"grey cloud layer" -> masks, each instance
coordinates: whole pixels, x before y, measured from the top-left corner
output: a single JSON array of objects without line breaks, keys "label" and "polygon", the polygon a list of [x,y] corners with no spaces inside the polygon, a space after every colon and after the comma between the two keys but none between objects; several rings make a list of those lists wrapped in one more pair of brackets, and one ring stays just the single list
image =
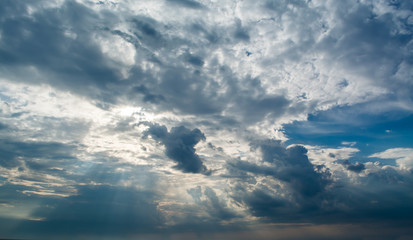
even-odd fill
[{"label": "grey cloud layer", "polygon": [[[249,124],[261,121],[266,117],[276,119],[287,113],[293,116],[295,111],[312,111],[314,101],[325,101],[308,81],[300,78],[318,77],[326,83],[322,91],[345,89],[352,86],[370,84],[377,85],[389,91],[397,91],[398,95],[408,101],[408,96],[400,90],[413,87],[403,79],[409,77],[411,34],[408,23],[395,13],[410,8],[406,2],[388,7],[389,15],[377,13],[373,4],[336,3],[330,2],[325,4],[300,2],[289,3],[284,1],[253,4],[248,2],[236,5],[241,12],[251,7],[252,12],[242,19],[236,16],[220,25],[213,25],[214,21],[204,17],[194,18],[184,13],[191,20],[183,22],[168,15],[158,19],[148,15],[128,15],[118,16],[109,8],[96,12],[82,4],[66,0],[59,8],[41,9],[30,15],[26,3],[18,1],[2,1],[8,10],[2,17],[2,38],[0,58],[3,66],[3,77],[31,83],[43,82],[106,102],[124,101],[126,92],[128,102],[137,104],[158,103],[158,109],[174,109],[180,112],[196,114],[225,114]],[[135,63],[126,79],[121,74],[120,66],[101,52],[96,36],[108,37],[117,36],[132,44],[136,49]],[[208,8],[196,1],[167,1],[165,7],[170,6],[178,12],[181,6],[209,15],[214,14],[213,4]],[[298,84],[302,84],[297,90],[289,89],[291,97],[283,95],[283,84],[276,92],[266,89],[271,82],[277,83],[287,73]],[[239,67],[256,68],[259,76],[251,78],[248,72],[239,72],[233,61],[239,62]],[[288,73],[291,64],[302,70],[302,75]],[[359,99],[343,98],[338,94],[336,100],[351,103]],[[309,99],[299,103],[292,99],[302,95]],[[35,67],[41,76],[33,77],[30,66]],[[256,18],[255,14],[260,11],[269,18]],[[263,41],[272,39],[277,41],[269,45]],[[362,83],[357,83],[356,76],[363,78]],[[253,55],[247,56],[244,51],[250,51]],[[328,89],[329,85],[336,85],[335,89]],[[141,67],[148,63],[152,66],[148,68]],[[325,7],[337,9],[334,13]],[[274,68],[266,71],[259,69]],[[376,66],[382,66],[378,72]],[[288,38],[282,41],[283,35]],[[332,76],[326,75],[329,70]]]},{"label": "grey cloud layer", "polygon": [[[412,4],[408,1],[211,1],[180,0],[131,2],[87,1],[36,1],[2,0],[0,6],[0,82],[11,88],[0,87],[0,169],[1,223],[7,223],[11,218],[10,208],[26,209],[26,214],[20,214],[16,226],[0,224],[0,232],[9,232],[12,237],[28,237],[32,234],[52,238],[62,234],[70,237],[103,235],[132,237],[137,234],[189,232],[237,231],[254,223],[308,223],[312,224],[366,222],[407,225],[412,224],[412,170],[380,163],[356,163],[351,160],[328,162],[317,165],[309,159],[308,149],[299,145],[287,147],[277,140],[269,139],[282,124],[305,119],[309,113],[334,107],[365,103],[365,110],[381,112],[387,102],[395,102],[393,107],[411,111],[413,85]],[[32,102],[53,102],[53,90],[46,97],[12,92],[33,86],[54,89],[63,95],[81,99],[72,106],[62,102],[53,113],[38,110],[48,104],[32,106]],[[79,102],[96,106],[103,114],[84,118],[64,117],[67,109],[79,107],[79,116],[87,109],[76,106]],[[168,171],[170,161],[178,171]],[[126,108],[128,116],[120,114]]]}]

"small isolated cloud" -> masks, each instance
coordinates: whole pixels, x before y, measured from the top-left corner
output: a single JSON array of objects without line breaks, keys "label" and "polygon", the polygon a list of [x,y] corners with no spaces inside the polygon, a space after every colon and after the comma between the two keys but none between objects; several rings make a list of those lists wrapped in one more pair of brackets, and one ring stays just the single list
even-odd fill
[{"label": "small isolated cloud", "polygon": [[344,141],[340,144],[345,145],[352,147],[356,145],[358,143],[353,141],[354,142],[351,142]]},{"label": "small isolated cloud", "polygon": [[366,169],[365,165],[362,163],[356,162],[358,163],[353,164],[351,163],[347,160],[346,160],[342,163],[345,167],[346,165],[347,170],[352,171],[358,173],[359,173]]},{"label": "small isolated cloud", "polygon": [[197,128],[192,130],[188,129],[184,126],[174,127],[168,132],[167,128],[162,125],[154,124],[149,127],[145,134],[152,136],[156,140],[160,141],[166,148],[165,153],[170,159],[177,163],[176,168],[189,173],[198,173],[209,174],[209,172],[203,163],[201,158],[196,154],[195,145],[200,141],[206,139],[203,133]]}]

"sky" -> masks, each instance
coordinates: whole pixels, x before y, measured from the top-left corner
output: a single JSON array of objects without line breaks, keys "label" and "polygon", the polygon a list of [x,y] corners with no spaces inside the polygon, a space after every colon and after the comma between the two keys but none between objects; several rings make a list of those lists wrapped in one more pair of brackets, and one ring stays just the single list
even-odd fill
[{"label": "sky", "polygon": [[244,0],[99,0],[1,0],[0,5],[0,239],[105,239],[163,240],[186,239],[220,240],[369,239],[413,239],[413,56],[413,1],[404,0],[264,0],[260,1]]}]

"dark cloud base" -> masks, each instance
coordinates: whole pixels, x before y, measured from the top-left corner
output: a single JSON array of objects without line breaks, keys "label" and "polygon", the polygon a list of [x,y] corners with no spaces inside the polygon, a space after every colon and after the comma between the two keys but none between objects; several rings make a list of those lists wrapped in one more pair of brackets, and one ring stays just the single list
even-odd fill
[{"label": "dark cloud base", "polygon": [[206,168],[202,162],[201,158],[196,154],[194,146],[200,141],[206,139],[203,133],[199,129],[189,130],[183,126],[177,127],[173,127],[169,133],[165,126],[157,125],[151,125],[144,135],[151,135],[155,139],[160,141],[166,148],[165,153],[170,159],[174,160],[178,164],[174,167],[181,170],[184,172],[209,174],[210,172]]},{"label": "dark cloud base", "polygon": [[[408,189],[413,183],[411,173],[403,176],[393,171],[372,173],[366,178],[372,180],[376,178],[376,186],[369,182],[364,183],[357,187],[350,184],[331,179],[332,174],[326,166],[311,164],[306,154],[307,150],[301,146],[286,148],[278,141],[268,140],[252,143],[253,148],[257,147],[262,153],[262,163],[266,162],[272,165],[258,165],[242,161],[233,161],[228,164],[231,174],[235,176],[240,176],[232,189],[233,199],[243,205],[247,205],[252,214],[258,217],[262,217],[264,221],[282,223],[296,223],[309,222],[321,224],[341,223],[365,223],[372,222],[383,223],[387,221],[398,222],[402,224],[409,224],[413,215],[413,204],[407,200],[411,197]],[[350,171],[359,173],[365,169],[365,165],[360,163],[354,165],[346,161],[342,164]],[[280,181],[278,185],[257,184],[257,179],[260,175]],[[392,178],[399,179],[400,188],[396,189],[393,183],[387,182]]]}]

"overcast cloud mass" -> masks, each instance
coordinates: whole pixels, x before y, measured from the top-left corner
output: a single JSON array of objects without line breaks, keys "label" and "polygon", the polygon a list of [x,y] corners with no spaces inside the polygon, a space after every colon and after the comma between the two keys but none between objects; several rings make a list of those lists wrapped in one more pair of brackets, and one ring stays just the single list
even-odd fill
[{"label": "overcast cloud mass", "polygon": [[107,0],[1,0],[0,5],[0,238],[7,239],[250,239],[413,239],[413,29],[413,1],[404,0],[261,0],[153,0],[149,1]]}]

